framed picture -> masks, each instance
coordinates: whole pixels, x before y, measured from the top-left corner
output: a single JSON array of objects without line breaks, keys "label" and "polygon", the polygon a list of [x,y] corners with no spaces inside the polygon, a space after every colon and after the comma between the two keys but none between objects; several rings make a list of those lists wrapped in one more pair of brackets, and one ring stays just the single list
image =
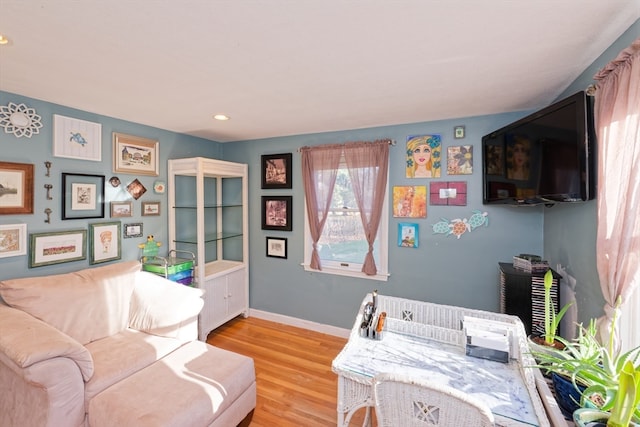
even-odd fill
[{"label": "framed picture", "polygon": [[292,174],[292,153],[283,153],[285,154],[261,155],[262,173],[262,189],[292,189],[292,184],[291,176]]},{"label": "framed picture", "polygon": [[87,229],[79,229],[73,230],[43,233],[38,233],[30,234],[29,268],[37,267],[86,259],[86,243]]},{"label": "framed picture", "polygon": [[115,201],[110,203],[110,217],[133,217],[133,202],[129,201]]},{"label": "framed picture", "polygon": [[34,194],[33,188],[34,182],[34,164],[4,162],[0,161],[0,214],[33,214]]},{"label": "framed picture", "polygon": [[123,231],[124,238],[128,238],[141,237],[143,236],[143,224],[141,223],[132,223],[128,224],[124,224],[124,233]]},{"label": "framed picture", "polygon": [[292,231],[292,196],[262,196],[262,230],[271,230]]},{"label": "framed picture", "polygon": [[461,126],[455,126],[454,129],[454,139],[463,139],[465,136],[465,127],[460,125]]},{"label": "framed picture", "polygon": [[266,237],[266,256],[270,257],[283,258],[287,259],[287,238]]},{"label": "framed picture", "polygon": [[417,223],[398,223],[398,246],[403,247],[417,248],[419,241],[419,227]]},{"label": "framed picture", "polygon": [[142,216],[159,216],[160,214],[160,202],[158,201],[154,201],[152,202],[142,202],[141,204],[142,212]]},{"label": "framed picture", "polygon": [[96,161],[100,162],[102,149],[101,142],[102,131],[101,124],[54,114],[54,131],[53,154],[56,157],[61,157],[85,160]]},{"label": "framed picture", "polygon": [[89,224],[89,255],[89,264],[96,264],[121,259],[121,243],[120,239],[121,227],[121,222],[110,222]]},{"label": "framed picture", "polygon": [[78,174],[62,173],[62,220],[77,219],[100,218],[104,218],[105,176],[101,175]]},{"label": "framed picture", "polygon": [[6,225],[0,225],[0,258],[16,256],[22,255],[26,255],[27,251],[26,238],[27,228],[27,224],[10,224]]},{"label": "framed picture", "polygon": [[137,200],[147,191],[143,184],[137,179],[136,179],[126,186],[127,190],[135,200]]},{"label": "framed picture", "polygon": [[129,174],[159,176],[159,141],[113,132],[113,172],[119,172]]},{"label": "framed picture", "polygon": [[427,217],[427,186],[394,186],[392,190],[393,200],[393,216],[396,217],[423,218]]}]

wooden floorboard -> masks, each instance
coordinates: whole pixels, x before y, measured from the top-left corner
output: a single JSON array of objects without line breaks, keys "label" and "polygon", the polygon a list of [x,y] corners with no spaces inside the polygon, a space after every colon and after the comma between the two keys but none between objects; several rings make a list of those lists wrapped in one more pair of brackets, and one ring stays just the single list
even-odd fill
[{"label": "wooden floorboard", "polygon": [[[238,317],[210,333],[206,342],[212,345],[252,357],[255,365],[257,388],[257,403],[250,427],[334,426],[337,424],[337,376],[331,371],[331,363],[346,343],[347,339],[252,317],[248,318]],[[352,425],[362,425],[362,411],[352,419]]]}]

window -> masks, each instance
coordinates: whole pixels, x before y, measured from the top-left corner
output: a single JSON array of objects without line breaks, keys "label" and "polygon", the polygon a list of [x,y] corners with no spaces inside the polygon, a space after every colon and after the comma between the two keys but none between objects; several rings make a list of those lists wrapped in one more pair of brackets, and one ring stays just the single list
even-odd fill
[{"label": "window", "polygon": [[[385,143],[386,156],[369,158],[357,157],[348,160],[349,153],[345,154],[344,146],[331,146],[327,149],[339,150],[332,161],[316,161],[314,170],[305,170],[303,158],[303,174],[307,174],[305,185],[305,194],[308,184],[312,186],[305,196],[305,229],[304,266],[306,270],[386,281],[388,277],[387,249],[388,245],[388,199],[387,195],[388,171],[388,143]],[[369,251],[369,245],[364,223],[373,229],[377,223],[377,232],[372,244],[373,249],[372,253],[375,273],[364,274],[366,258]],[[317,216],[316,229],[320,228],[319,237],[315,246],[318,259],[319,269],[311,266],[314,247],[309,214]],[[317,210],[309,209],[309,200],[315,200]],[[383,166],[376,163],[380,161],[384,161]],[[358,202],[358,193],[363,197]],[[384,188],[380,190],[382,183]]]}]

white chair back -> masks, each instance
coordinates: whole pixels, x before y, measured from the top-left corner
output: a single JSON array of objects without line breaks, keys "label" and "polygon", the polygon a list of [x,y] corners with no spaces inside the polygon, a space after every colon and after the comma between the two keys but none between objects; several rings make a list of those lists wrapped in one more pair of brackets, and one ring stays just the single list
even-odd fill
[{"label": "white chair back", "polygon": [[374,378],[374,387],[375,409],[379,427],[425,427],[429,426],[446,427],[494,427],[494,416],[486,404],[465,393],[448,386],[431,383],[423,379],[413,379],[406,376],[397,374],[381,373]]}]

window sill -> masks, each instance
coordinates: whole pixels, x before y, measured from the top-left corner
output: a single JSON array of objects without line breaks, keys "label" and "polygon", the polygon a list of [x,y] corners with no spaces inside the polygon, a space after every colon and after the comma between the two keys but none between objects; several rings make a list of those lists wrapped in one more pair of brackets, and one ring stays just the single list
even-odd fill
[{"label": "window sill", "polygon": [[350,270],[346,269],[340,269],[323,267],[323,270],[312,269],[309,264],[301,264],[305,271],[309,272],[327,274],[344,276],[371,280],[384,281],[388,281],[389,274],[381,273],[371,276],[365,274],[359,271]]}]

